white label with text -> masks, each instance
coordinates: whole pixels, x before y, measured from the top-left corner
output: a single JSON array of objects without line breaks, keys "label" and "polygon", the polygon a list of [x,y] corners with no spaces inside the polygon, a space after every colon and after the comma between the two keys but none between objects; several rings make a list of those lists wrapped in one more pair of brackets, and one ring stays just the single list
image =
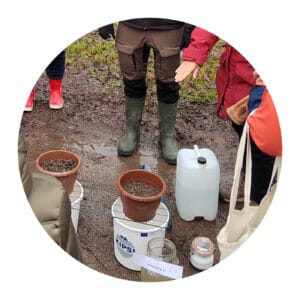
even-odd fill
[{"label": "white label with text", "polygon": [[137,254],[139,253],[134,253],[133,257],[133,261],[135,264],[140,266],[148,270],[163,276],[168,277],[174,279],[178,279],[182,278],[183,268],[182,266],[177,265],[169,263],[149,257],[145,255]]}]

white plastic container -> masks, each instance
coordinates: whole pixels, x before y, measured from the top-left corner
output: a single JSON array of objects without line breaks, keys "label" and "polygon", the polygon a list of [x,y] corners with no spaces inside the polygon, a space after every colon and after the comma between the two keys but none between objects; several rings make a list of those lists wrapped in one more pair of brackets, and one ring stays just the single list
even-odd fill
[{"label": "white plastic container", "polygon": [[84,192],[83,188],[79,181],[76,180],[74,186],[72,193],[69,196],[71,204],[71,218],[76,232],[77,232],[78,226],[79,213],[80,209],[80,204],[83,198]]},{"label": "white plastic container", "polygon": [[218,161],[214,153],[210,149],[204,148],[199,149],[195,144],[193,149],[180,149],[178,153],[177,160],[176,175],[175,192],[176,204],[179,215],[183,220],[190,221],[197,217],[204,217],[205,220],[211,221],[215,219],[217,215],[219,193],[220,175],[220,170]]},{"label": "white plastic container", "polygon": [[131,270],[140,271],[141,267],[133,262],[133,254],[136,253],[143,255],[147,255],[147,247],[148,241],[155,237],[165,237],[165,233],[169,220],[169,212],[165,204],[161,202],[153,219],[147,222],[137,222],[127,218],[124,214],[121,200],[119,198],[113,203],[111,211],[112,211],[114,235],[114,253],[116,258],[122,265]]}]

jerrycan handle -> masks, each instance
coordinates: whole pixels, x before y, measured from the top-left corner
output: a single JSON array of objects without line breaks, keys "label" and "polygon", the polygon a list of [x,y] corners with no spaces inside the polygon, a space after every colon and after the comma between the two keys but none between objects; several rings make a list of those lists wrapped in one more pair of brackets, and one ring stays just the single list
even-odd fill
[{"label": "jerrycan handle", "polygon": [[206,158],[202,156],[201,155],[200,151],[197,145],[194,145],[194,150],[196,155],[197,161],[198,163],[203,165],[206,164]]}]

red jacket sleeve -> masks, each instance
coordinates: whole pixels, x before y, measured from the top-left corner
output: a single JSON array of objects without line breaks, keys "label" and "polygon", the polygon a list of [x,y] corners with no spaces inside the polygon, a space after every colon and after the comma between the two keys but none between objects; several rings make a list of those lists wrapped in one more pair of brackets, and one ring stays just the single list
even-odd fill
[{"label": "red jacket sleeve", "polygon": [[192,61],[196,62],[199,66],[202,66],[207,59],[210,51],[218,40],[219,38],[213,34],[199,27],[195,27],[191,35],[191,41],[188,47],[184,49],[183,54],[182,56],[183,60]]}]

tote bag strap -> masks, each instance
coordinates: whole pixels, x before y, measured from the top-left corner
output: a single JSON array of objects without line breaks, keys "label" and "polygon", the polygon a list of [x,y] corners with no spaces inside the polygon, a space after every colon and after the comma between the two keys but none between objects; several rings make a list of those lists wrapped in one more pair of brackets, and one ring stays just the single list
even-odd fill
[{"label": "tote bag strap", "polygon": [[245,175],[244,194],[244,208],[247,215],[248,216],[249,216],[249,212],[248,214],[250,203],[251,184],[252,176],[252,160],[251,147],[249,130],[249,126],[247,122],[245,122],[244,127],[244,129],[246,137],[246,160]]},{"label": "tote bag strap", "polygon": [[273,167],[273,169],[271,177],[270,184],[269,182],[268,192],[270,191],[272,186],[274,182],[274,180],[278,180],[281,168],[281,161],[282,157],[280,156],[276,156],[275,159]]},{"label": "tote bag strap", "polygon": [[[232,187],[230,197],[229,214],[230,216],[231,212],[235,209],[236,205],[239,186],[240,180],[241,171],[243,166],[243,161],[245,152],[245,148],[247,140],[247,123],[245,123],[238,147],[237,155],[236,160],[234,171],[234,174]],[[250,171],[250,175],[251,177],[251,173]],[[245,185],[246,187],[246,183],[245,181]],[[249,161],[248,164],[249,166]]]}]

